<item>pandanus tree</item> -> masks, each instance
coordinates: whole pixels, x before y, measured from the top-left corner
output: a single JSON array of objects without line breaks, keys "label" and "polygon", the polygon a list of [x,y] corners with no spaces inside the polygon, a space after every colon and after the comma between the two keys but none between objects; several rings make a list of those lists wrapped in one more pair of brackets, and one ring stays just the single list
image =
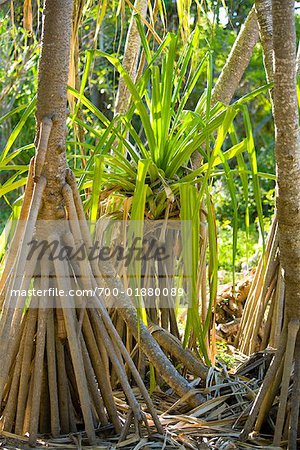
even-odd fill
[{"label": "pandanus tree", "polygon": [[[300,139],[298,106],[296,86],[296,44],[294,0],[272,0],[274,63],[274,114],[276,134],[275,152],[277,167],[277,211],[280,259],[284,273],[285,289],[284,316],[283,328],[279,339],[277,351],[253,406],[243,432],[243,437],[247,436],[254,425],[254,430],[259,431],[279,389],[280,393],[273,445],[279,447],[285,429],[284,437],[288,439],[288,449],[294,450],[298,448],[297,440],[300,400],[299,396],[300,370],[299,331],[300,242],[299,238],[300,216],[299,210],[300,200]],[[293,365],[294,369],[292,392],[289,400],[290,381]]]},{"label": "pandanus tree", "polygon": [[[20,434],[29,433],[31,443],[35,443],[38,433],[47,432],[55,436],[85,428],[90,443],[95,440],[95,426],[111,423],[122,439],[126,436],[132,422],[139,433],[141,423],[145,418],[129,384],[128,374],[139,388],[156,428],[163,432],[148,393],[137,369],[109,316],[104,299],[97,295],[97,287],[109,285],[116,293],[114,303],[136,342],[165,382],[180,396],[185,396],[192,406],[199,405],[203,398],[200,394],[189,395],[191,387],[188,381],[180,375],[141,320],[129,297],[125,295],[122,283],[109,263],[99,266],[97,260],[88,258],[88,249],[92,247],[91,237],[74,175],[68,167],[66,156],[67,87],[73,5],[73,0],[46,0],[44,5],[41,55],[39,66],[37,109],[36,155],[31,162],[19,221],[9,248],[0,284],[2,307],[0,322],[1,343],[0,348],[0,383],[1,423],[2,429]],[[122,421],[117,412],[110,381],[111,369],[122,388],[128,403],[128,417]],[[27,244],[45,241],[57,243],[60,255],[66,248],[74,250],[78,257],[55,258],[48,247],[34,256]],[[198,375],[205,379],[208,369],[190,354],[187,363]],[[40,289],[42,293],[53,291],[55,296],[40,294],[37,300],[32,297],[22,300],[22,292],[33,286]],[[94,294],[69,296],[70,289],[80,288]],[[177,345],[178,359],[182,357],[182,349]]]},{"label": "pandanus tree", "polygon": [[68,293],[73,284],[87,287],[97,283],[94,274],[101,279],[97,266],[92,268],[88,261],[58,259],[53,261],[46,250],[39,259],[28,257],[28,243],[34,240],[54,238],[62,246],[66,242],[75,249],[81,245],[90,246],[90,238],[74,176],[67,166],[65,149],[67,104],[67,86],[73,4],[73,0],[46,0],[44,6],[41,57],[40,56],[36,118],[37,122],[36,155],[31,162],[20,219],[8,253],[1,283],[2,299],[0,359],[1,363],[0,385],[1,423],[3,429],[18,434],[29,433],[31,443],[35,442],[38,432],[51,432],[53,436],[77,430],[78,423],[83,424],[90,442],[95,442],[95,427],[99,424],[105,425],[111,422],[118,434],[122,429],[122,423],[118,416],[110,384],[109,373],[109,363],[113,366],[124,391],[130,410],[121,437],[126,435],[133,420],[138,431],[144,416],[129,384],[125,368],[126,362],[146,402],[157,428],[162,431],[160,424],[147,391],[100,298],[95,295],[89,298],[88,308],[76,309],[76,300],[69,297],[67,307],[62,298],[56,297],[54,307],[50,307],[50,297],[42,293],[35,304],[31,297],[25,308],[20,296],[12,298],[12,290],[27,289],[33,284],[45,293],[50,288],[58,287]]}]

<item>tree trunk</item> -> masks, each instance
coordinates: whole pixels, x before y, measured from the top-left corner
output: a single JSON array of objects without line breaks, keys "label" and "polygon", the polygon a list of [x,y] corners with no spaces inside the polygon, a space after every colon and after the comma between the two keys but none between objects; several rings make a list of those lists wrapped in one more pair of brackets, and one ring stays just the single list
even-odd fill
[{"label": "tree trunk", "polygon": [[228,105],[231,101],[239,85],[241,79],[248,65],[253,52],[254,47],[257,42],[259,34],[258,24],[255,10],[253,6],[250,12],[245,23],[242,27],[229,55],[226,63],[221,73],[213,90],[212,97],[212,104],[218,103],[218,101]]},{"label": "tree trunk", "polygon": [[[37,107],[36,117],[37,121],[37,137],[38,147],[36,159],[35,176],[37,181],[40,175],[46,174],[47,184],[44,194],[41,216],[45,219],[60,219],[64,217],[64,207],[62,195],[62,187],[65,182],[65,175],[67,166],[65,149],[66,133],[67,98],[67,83],[68,79],[73,8],[73,0],[47,0],[45,4],[45,9],[42,36],[42,47],[39,68]],[[51,129],[47,145],[41,146],[45,134],[43,132],[47,124]]]},{"label": "tree trunk", "polygon": [[[221,73],[216,83],[212,92],[211,103],[213,107],[218,102],[229,105],[238,87],[244,73],[250,61],[253,51],[258,39],[259,33],[256,13],[253,6],[248,16],[237,37]],[[196,169],[200,167],[202,158],[199,152],[194,152],[191,159],[193,168]]]},{"label": "tree trunk", "polygon": [[273,81],[274,74],[273,59],[273,36],[272,13],[272,0],[255,0],[255,6],[259,27],[260,37],[263,50],[264,64],[267,78],[267,82]]},{"label": "tree trunk", "polygon": [[[299,349],[300,297],[300,172],[300,139],[298,105],[296,86],[296,42],[294,0],[272,0],[273,36],[275,69],[274,74],[274,112],[276,137],[275,150],[277,169],[277,195],[276,200],[279,234],[279,246],[281,263],[284,271],[285,287],[285,322],[277,351],[247,420],[242,436],[246,437],[256,421],[255,431],[259,430],[275,398],[281,379],[280,399],[277,415],[273,445],[280,447],[285,419],[289,421],[289,439],[288,450],[297,450],[298,419],[299,415],[299,362],[300,358]],[[287,415],[287,406],[291,373],[294,359],[296,368],[294,372],[292,392],[290,402],[291,414]],[[283,372],[280,376],[280,368],[283,364]]]},{"label": "tree trunk", "polygon": [[[123,66],[126,70],[134,83],[136,80],[138,65],[138,59],[140,51],[141,41],[140,36],[134,16],[138,13],[140,14],[141,18],[145,18],[147,12],[148,0],[136,0],[134,4],[134,10],[132,14],[125,45],[123,61]],[[130,93],[122,77],[120,77],[116,99],[115,114],[124,114],[128,109],[130,98]]]},{"label": "tree trunk", "polygon": [[285,274],[286,290],[286,312],[287,320],[294,318],[300,318],[300,208],[300,143],[298,105],[296,87],[296,42],[295,27],[294,0],[273,0],[274,42],[275,66],[274,107],[276,138],[275,152],[277,167],[277,182],[278,186],[276,203],[278,212],[280,257]]}]

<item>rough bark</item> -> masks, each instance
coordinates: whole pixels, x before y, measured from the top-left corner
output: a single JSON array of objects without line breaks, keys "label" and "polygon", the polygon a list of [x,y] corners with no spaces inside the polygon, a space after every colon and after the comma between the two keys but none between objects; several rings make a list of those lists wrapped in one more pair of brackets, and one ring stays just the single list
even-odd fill
[{"label": "rough bark", "polygon": [[209,369],[205,366],[194,355],[189,349],[183,349],[182,344],[178,338],[177,338],[165,329],[154,324],[150,324],[150,331],[152,335],[155,339],[159,345],[163,349],[172,356],[176,358],[177,361],[181,362],[186,369],[192,374],[203,379],[206,379]]},{"label": "rough bark", "polygon": [[221,73],[213,90],[212,97],[212,104],[213,104],[219,101],[225,104],[229,104],[237,89],[244,72],[248,65],[255,45],[258,39],[259,33],[257,18],[255,8],[253,7],[250,12],[245,23],[242,27],[229,55],[226,63]]},{"label": "rough bark", "polygon": [[[72,25],[73,0],[50,0],[46,0],[42,36],[42,47],[39,68],[37,107],[36,117],[37,121],[37,133],[36,142],[40,140],[40,136],[43,120],[47,119],[52,121],[52,127],[49,138],[44,164],[42,168],[42,174],[47,174],[47,186],[44,193],[44,201],[41,216],[46,219],[64,218],[64,210],[61,189],[65,182],[66,160],[65,148],[66,130],[67,86],[69,68],[70,50],[70,41]],[[38,148],[37,153],[42,150]]]},{"label": "rough bark", "polygon": [[298,107],[296,87],[296,42],[294,8],[294,0],[273,0],[274,50],[275,59],[274,88],[274,108],[276,139],[275,151],[277,167],[277,181],[278,187],[276,200],[278,213],[280,257],[285,274],[286,294],[286,312],[288,320],[294,317],[300,318],[300,181],[300,140]]},{"label": "rough bark", "polygon": [[273,37],[272,14],[272,0],[255,0],[255,6],[259,28],[260,38],[263,50],[264,64],[266,73],[267,81],[269,82],[273,81],[274,74],[273,59]]},{"label": "rough bark", "polygon": [[[138,65],[138,60],[140,51],[141,41],[139,33],[134,16],[138,12],[142,18],[146,17],[148,2],[148,0],[135,0],[134,7],[126,39],[123,61],[123,66],[126,70],[134,82],[136,81]],[[128,107],[130,99],[130,93],[127,86],[122,77],[120,77],[116,99],[115,114],[124,114]]]},{"label": "rough bark", "polygon": [[[255,431],[259,431],[266,417],[280,387],[279,403],[274,431],[273,446],[278,448],[288,428],[288,450],[297,450],[298,446],[297,442],[299,411],[299,366],[300,362],[299,345],[300,301],[300,136],[298,107],[296,85],[296,42],[294,0],[272,0],[273,39],[274,55],[274,89],[273,96],[274,102],[275,136],[275,151],[277,167],[277,185],[276,198],[279,238],[280,258],[284,273],[285,289],[285,318],[283,329],[275,356],[253,405],[241,436],[246,439],[255,424]],[[290,400],[291,408],[290,414],[288,406],[291,376],[294,365],[293,387]]]},{"label": "rough bark", "polygon": [[[179,373],[173,365],[168,359],[155,339],[153,339],[148,329],[138,318],[136,310],[127,301],[127,307],[123,308],[119,310],[128,327],[137,341],[140,340],[139,344],[142,350],[151,362],[157,371],[168,385],[181,397],[185,396],[190,393],[192,394],[187,398],[187,402],[192,406],[195,407],[204,402],[204,398],[201,394],[192,392],[190,383],[182,376]],[[202,374],[206,373],[204,368]],[[111,282],[107,285],[112,286]]]}]

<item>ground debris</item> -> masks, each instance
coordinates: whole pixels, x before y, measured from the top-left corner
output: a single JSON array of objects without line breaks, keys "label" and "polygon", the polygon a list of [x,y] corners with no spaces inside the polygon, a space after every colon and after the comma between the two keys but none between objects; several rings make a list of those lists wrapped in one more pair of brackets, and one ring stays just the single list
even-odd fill
[{"label": "ground debris", "polygon": [[[122,449],[127,450],[154,450],[158,449],[169,450],[205,450],[214,449],[218,450],[257,449],[271,448],[272,437],[267,435],[264,439],[253,436],[247,443],[239,442],[239,436],[251,407],[253,401],[257,393],[274,354],[274,349],[269,349],[256,353],[248,357],[242,354],[231,345],[227,344],[235,362],[230,371],[221,364],[216,368],[210,368],[205,385],[200,378],[192,378],[190,374],[186,374],[195,392],[201,394],[205,400],[202,404],[192,410],[184,398],[179,398],[172,389],[157,388],[152,394],[152,400],[164,429],[165,435],[157,434],[152,418],[138,389],[133,387],[134,394],[141,405],[151,430],[142,429],[142,437],[136,436],[134,428],[130,429],[126,440],[118,444],[118,436],[113,435],[111,426],[99,428],[96,432],[98,438],[97,445],[87,446],[87,437],[84,431],[52,439],[47,436],[39,436],[35,448],[52,450],[61,449],[112,450]],[[30,449],[28,437],[18,436],[3,431],[0,435],[0,448],[7,449]],[[125,421],[129,410],[123,391],[116,389],[113,393],[118,413],[121,421]],[[249,277],[243,284],[243,296],[241,302],[245,300],[246,292],[251,281]],[[230,329],[234,324],[225,322],[219,325],[220,330]],[[235,316],[232,322],[239,320]]]}]

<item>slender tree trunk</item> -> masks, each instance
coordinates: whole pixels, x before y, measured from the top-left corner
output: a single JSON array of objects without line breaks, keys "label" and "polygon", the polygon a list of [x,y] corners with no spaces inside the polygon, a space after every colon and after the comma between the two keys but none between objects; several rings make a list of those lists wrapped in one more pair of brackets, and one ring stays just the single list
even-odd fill
[{"label": "slender tree trunk", "polygon": [[[126,39],[123,61],[123,66],[126,70],[134,82],[136,81],[141,42],[140,36],[134,16],[139,13],[142,18],[146,17],[148,2],[148,0],[135,0],[134,7]],[[124,114],[127,110],[130,99],[130,93],[122,77],[120,77],[116,99],[115,114]]]},{"label": "slender tree trunk", "polygon": [[[45,11],[42,36],[42,48],[39,69],[37,109],[36,115],[37,123],[37,135],[36,140],[38,147],[35,171],[36,178],[43,174],[47,174],[47,186],[44,193],[43,207],[40,214],[45,219],[56,219],[64,217],[64,207],[62,195],[62,187],[65,182],[65,175],[67,166],[65,149],[66,133],[67,93],[67,85],[69,68],[70,48],[70,41],[72,25],[73,5],[73,0],[46,0],[45,5]],[[47,145],[40,145],[45,135],[44,131],[47,126],[51,129]]]},{"label": "slender tree trunk", "polygon": [[[299,352],[300,344],[299,330],[300,320],[300,136],[298,106],[296,86],[296,43],[295,20],[295,0],[272,0],[273,35],[274,57],[274,111],[276,139],[275,150],[277,169],[277,193],[276,200],[279,234],[279,246],[281,263],[284,271],[285,289],[285,320],[277,351],[253,406],[241,437],[246,437],[252,429],[255,423],[255,431],[259,430],[274,400],[280,385],[280,395],[273,442],[273,446],[280,447],[285,420],[289,428],[288,450],[297,450],[298,421],[299,417],[299,391],[300,375],[299,370],[300,356]],[[295,366],[293,380],[293,386],[290,401],[290,414],[287,414],[287,405],[290,388],[290,382],[293,365]],[[283,373],[279,367],[283,366]]]},{"label": "slender tree trunk", "polygon": [[225,104],[229,104],[231,101],[238,87],[242,77],[248,65],[253,52],[254,47],[257,42],[259,34],[257,18],[254,6],[250,12],[245,23],[242,27],[229,55],[226,63],[213,90],[212,97],[212,104],[213,104],[219,101]]},{"label": "slender tree trunk", "polygon": [[273,81],[274,76],[273,57],[273,37],[272,14],[272,0],[255,0],[255,7],[259,26],[260,38],[263,50],[264,64],[268,83],[269,82]]},{"label": "slender tree trunk", "polygon": [[[257,18],[254,6],[253,7],[239,33],[228,57],[225,65],[213,89],[211,102],[213,106],[218,102],[229,105],[238,87],[244,73],[250,61],[253,51],[258,39],[259,34]],[[194,152],[191,159],[193,168],[196,169],[200,167],[202,159],[199,152]]]},{"label": "slender tree trunk", "polygon": [[277,179],[278,187],[276,200],[278,212],[280,256],[285,273],[286,289],[286,312],[288,321],[294,317],[300,318],[300,141],[298,105],[296,87],[296,40],[295,29],[294,0],[273,0],[274,46],[275,64],[274,109],[276,133],[276,144],[275,149],[277,168]]}]

